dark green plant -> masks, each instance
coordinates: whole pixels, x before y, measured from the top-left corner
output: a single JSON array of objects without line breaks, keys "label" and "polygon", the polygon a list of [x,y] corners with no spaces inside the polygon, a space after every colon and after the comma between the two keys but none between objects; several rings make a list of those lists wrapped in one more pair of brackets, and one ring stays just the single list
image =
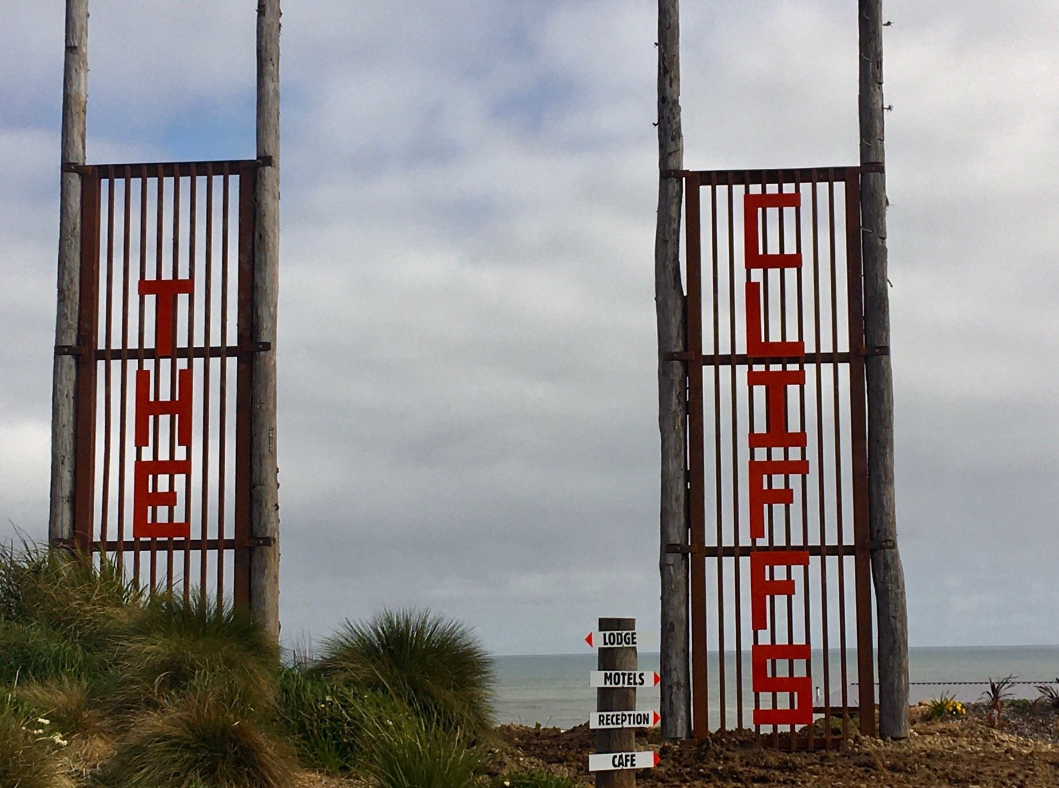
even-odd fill
[{"label": "dark green plant", "polygon": [[0,697],[0,786],[7,788],[68,788],[72,784],[57,752],[66,744],[62,737],[51,732],[49,723],[34,717],[22,709],[11,696],[6,694]]},{"label": "dark green plant", "polygon": [[366,772],[377,782],[380,788],[472,788],[482,763],[482,753],[476,748],[466,746],[459,735],[444,727],[415,717],[399,717],[391,720],[384,717],[374,721],[371,731]]},{"label": "dark green plant", "polygon": [[113,788],[290,788],[297,769],[296,757],[287,744],[266,734],[238,705],[205,689],[199,689],[175,700],[164,709],[148,712],[139,718],[100,775],[102,784]]},{"label": "dark green plant", "polygon": [[211,601],[203,601],[197,593],[186,600],[177,595],[161,595],[154,598],[126,623],[114,645],[114,684],[110,693],[119,709],[134,710],[141,707],[160,707],[170,699],[192,688],[209,687],[211,692],[247,709],[259,712],[271,710],[274,702],[279,661],[279,650],[263,630],[245,613]]},{"label": "dark green plant", "polygon": [[927,709],[925,717],[929,720],[938,720],[950,717],[956,717],[966,715],[966,710],[963,704],[955,699],[954,695],[943,693],[937,698],[927,701]]},{"label": "dark green plant", "polygon": [[1039,695],[1035,702],[1043,702],[1050,708],[1059,712],[1059,677],[1057,677],[1055,684],[1046,684],[1036,685],[1035,688],[1038,691]]},{"label": "dark green plant", "polygon": [[536,769],[506,773],[494,783],[494,788],[577,788],[578,784],[568,777],[556,775],[544,770]]},{"label": "dark green plant", "polygon": [[345,622],[343,629],[323,643],[323,655],[313,671],[317,674],[348,685],[387,693],[408,704],[424,719],[472,736],[482,734],[492,728],[491,706],[494,680],[491,660],[472,631],[463,624],[426,611],[403,609],[384,611],[365,623]]},{"label": "dark green plant", "polygon": [[365,766],[365,736],[371,720],[384,715],[405,716],[411,713],[407,708],[401,708],[399,701],[370,691],[328,681],[320,676],[309,676],[296,668],[284,667],[279,678],[280,693],[278,721],[287,735],[294,743],[304,764],[316,770],[345,775]]},{"label": "dark green plant", "polygon": [[995,681],[990,677],[989,682],[989,689],[982,693],[981,699],[987,703],[991,710],[988,719],[989,724],[993,726],[999,725],[1002,712],[1003,702],[1013,697],[1013,689],[1016,677],[1010,674],[1006,677]]},{"label": "dark green plant", "polygon": [[40,622],[30,621],[13,621],[0,619],[0,683],[11,686],[17,682],[47,680],[64,676],[84,676],[89,670],[90,658],[83,648],[60,633]]}]

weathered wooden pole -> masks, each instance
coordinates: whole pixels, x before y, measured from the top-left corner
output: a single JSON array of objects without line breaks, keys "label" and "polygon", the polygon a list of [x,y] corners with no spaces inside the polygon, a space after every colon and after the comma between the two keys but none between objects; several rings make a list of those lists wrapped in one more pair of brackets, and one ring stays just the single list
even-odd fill
[{"label": "weathered wooden pole", "polygon": [[660,527],[661,633],[661,734],[666,740],[690,736],[690,722],[688,566],[686,423],[686,379],[683,363],[674,357],[685,350],[684,300],[679,261],[680,231],[683,181],[680,177],[667,177],[667,173],[683,169],[683,141],[680,105],[679,30],[679,0],[658,0],[658,59],[657,94],[659,165],[659,187],[655,251],[655,291],[658,350],[659,420],[661,459]]},{"label": "weathered wooden pole", "polygon": [[[633,752],[636,747],[635,729],[631,728],[596,729],[595,737],[596,753]],[[630,647],[598,648],[597,667],[599,671],[638,671],[637,647]],[[603,712],[636,710],[636,689],[628,687],[597,688],[597,710]],[[633,788],[636,784],[635,772],[630,770],[596,771],[595,788]],[[598,631],[635,631],[635,618],[598,618]]]},{"label": "weathered wooden pole", "polygon": [[49,521],[49,541],[67,543],[73,536],[74,515],[77,361],[71,350],[78,345],[78,316],[81,245],[81,175],[72,169],[86,163],[86,143],[88,0],[67,0],[66,7],[61,142],[60,224],[58,258],[57,307],[53,369],[51,471]]},{"label": "weathered wooden pole", "polygon": [[257,154],[263,165],[257,169],[254,293],[253,297],[254,338],[259,350],[253,357],[251,408],[251,533],[255,540],[250,567],[250,603],[253,616],[278,640],[279,634],[279,504],[278,496],[276,336],[278,292],[280,167],[280,106],[279,71],[280,0],[259,0],[257,23]]},{"label": "weathered wooden pole", "polygon": [[860,89],[859,102],[862,177],[861,186],[868,428],[869,513],[872,570],[878,617],[879,733],[884,738],[906,738],[909,732],[908,695],[908,642],[905,582],[897,542],[894,475],[893,397],[888,296],[883,81],[882,0],[859,0]]}]

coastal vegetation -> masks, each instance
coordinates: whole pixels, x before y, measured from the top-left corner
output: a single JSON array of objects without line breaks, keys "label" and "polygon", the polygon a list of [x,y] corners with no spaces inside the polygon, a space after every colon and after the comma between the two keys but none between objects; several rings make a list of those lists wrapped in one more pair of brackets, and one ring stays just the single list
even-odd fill
[{"label": "coastal vegetation", "polygon": [[27,545],[0,551],[0,785],[24,788],[280,788],[295,785],[304,769],[352,777],[386,788],[464,788],[478,778],[492,736],[492,663],[472,632],[460,622],[423,610],[386,610],[366,622],[347,622],[323,644],[319,658],[301,654],[292,664],[283,664],[280,651],[247,616],[202,594],[144,593],[127,582],[117,567]]}]

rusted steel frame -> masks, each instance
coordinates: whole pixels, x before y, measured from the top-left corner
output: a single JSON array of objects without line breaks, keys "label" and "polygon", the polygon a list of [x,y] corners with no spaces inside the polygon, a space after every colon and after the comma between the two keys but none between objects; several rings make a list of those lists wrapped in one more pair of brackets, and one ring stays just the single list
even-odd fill
[{"label": "rusted steel frame", "polygon": [[[827,520],[824,435],[823,414],[822,364],[814,364],[815,378],[818,498],[819,538],[821,546],[827,544]],[[830,748],[832,744],[830,694],[830,643],[828,618],[828,584],[827,561],[824,557],[820,562],[821,604],[822,663],[824,692],[824,734],[825,746]],[[820,286],[819,217],[819,188],[818,173],[814,172],[812,180],[811,210],[812,214],[812,261],[814,304],[814,346],[817,352],[821,351],[822,333],[822,320]]]},{"label": "rusted steel frame", "polygon": [[82,180],[81,210],[82,222],[78,327],[78,363],[76,416],[74,516],[73,539],[75,549],[83,555],[89,556],[94,527],[96,421],[97,367],[93,352],[98,341],[100,225],[100,178],[87,174]]},{"label": "rusted steel frame", "polygon": [[[722,479],[721,372],[718,364],[713,366],[714,397],[714,480],[716,545],[723,544],[724,496]],[[718,183],[716,176],[711,176],[710,180],[712,305],[713,359],[717,361],[720,357],[720,307],[717,191]],[[716,569],[717,621],[718,682],[719,688],[718,695],[719,715],[722,720],[726,715],[725,681],[724,580],[724,563],[721,557],[717,556],[715,565]],[[708,684],[708,669],[705,678]]]},{"label": "rusted steel frame", "polygon": [[[155,234],[155,279],[163,279],[163,271],[162,267],[164,238],[164,195],[165,181],[161,171],[161,165],[156,165],[157,188]],[[150,545],[149,589],[153,592],[157,588],[158,540],[151,538]],[[152,419],[152,443],[151,448],[152,460],[157,460],[160,434],[159,419]],[[160,359],[156,357],[153,366],[153,396],[156,400],[160,398]],[[159,484],[161,479],[156,479],[155,483]],[[154,517],[158,516],[157,508]]]},{"label": "rusted steel frame", "polygon": [[[209,513],[210,439],[211,361],[207,355],[203,363],[202,397],[203,401],[201,468],[203,480],[200,513],[200,535],[202,543],[199,553],[200,562],[199,585],[200,600],[205,603],[207,597],[209,549],[207,545],[210,518]],[[214,203],[213,198],[214,169],[212,163],[205,166],[206,183],[205,210],[204,306],[203,317],[204,324],[203,343],[208,346],[212,339],[212,300],[213,256],[212,247]],[[224,474],[224,468],[219,466],[219,473]],[[223,555],[218,554],[218,561],[223,561]]]},{"label": "rusted steel frame", "polygon": [[[191,164],[190,169],[188,203],[189,210],[188,225],[188,278],[195,282],[196,278],[197,206],[198,195],[197,191],[198,173],[196,164]],[[192,521],[192,495],[195,467],[192,461],[185,486],[184,505],[185,518],[189,528],[189,538]],[[195,288],[188,298],[188,318],[187,347],[194,347],[195,305],[198,294]],[[184,599],[189,601],[190,595],[191,565],[191,550],[184,549],[182,582]],[[193,448],[189,445],[185,450],[188,461],[192,459]],[[204,490],[208,484],[208,479],[203,472],[201,485]],[[187,363],[193,374],[194,381],[194,359],[189,359]]]},{"label": "rusted steel frame", "polygon": [[[728,258],[730,354],[731,359],[730,372],[732,476],[733,544],[738,551],[742,544],[739,486],[740,473],[738,423],[738,393],[740,389],[737,378],[736,353],[736,280],[734,206],[735,174],[730,172],[725,175],[727,186],[727,224]],[[743,665],[741,599],[742,595],[741,578],[741,562],[736,561],[733,572],[735,590],[733,597],[735,612],[735,668],[737,729],[744,728],[743,699]],[[727,720],[722,718],[721,730],[727,728]]]},{"label": "rusted steel frame", "polygon": [[237,172],[244,168],[255,169],[262,166],[271,166],[271,161],[255,159],[243,159],[241,160],[220,160],[177,162],[140,162],[77,166],[76,171],[88,174],[104,173],[100,176],[103,180],[108,177],[106,173],[112,168],[116,170],[127,167],[136,169],[147,168],[147,178],[156,178],[163,179],[167,178],[190,177],[193,171],[202,171],[208,166],[213,166],[217,171],[226,167],[232,172]]},{"label": "rusted steel frame", "polygon": [[[776,364],[789,363],[791,360],[780,357],[766,357],[750,359],[744,352],[739,354],[723,355],[716,358],[712,355],[703,355],[702,360],[703,366],[728,366],[734,364],[740,366],[745,366],[751,364]],[[804,364],[848,363],[850,359],[850,353],[844,352],[819,351],[821,352],[806,352],[804,359]]]},{"label": "rusted steel frame", "polygon": [[[238,346],[186,347],[178,347],[174,348],[173,354],[176,359],[235,358],[241,351]],[[97,360],[108,359],[113,360],[134,359],[157,360],[158,356],[154,348],[143,348],[142,350],[134,349],[114,349],[110,351],[103,349],[96,349],[95,356]],[[264,349],[251,346],[246,352],[250,354],[262,351]]]},{"label": "rusted steel frame", "polygon": [[850,368],[850,405],[854,542],[856,547],[855,568],[855,589],[860,717],[861,734],[872,736],[876,734],[873,657],[873,645],[869,535],[866,391],[864,357],[858,352],[864,344],[860,223],[860,191],[859,176],[855,173],[848,176],[845,182],[847,275],[850,349],[854,352]]},{"label": "rusted steel frame", "polygon": [[[148,175],[146,167],[141,167],[139,175],[140,181],[140,209],[139,258],[138,272],[139,280],[145,279],[147,264],[148,210],[149,193],[148,188]],[[138,308],[137,313],[137,372],[144,370],[145,322],[145,296],[140,294],[137,287]],[[141,567],[141,554],[137,550],[133,555],[133,581],[136,588],[140,587]],[[139,462],[142,456],[142,448],[134,447],[134,461]]]},{"label": "rusted steel frame", "polygon": [[[181,178],[177,176],[172,178],[173,188],[173,210],[172,224],[173,230],[172,245],[171,276],[174,280],[180,278],[180,200]],[[172,592],[174,579],[174,551],[172,541],[168,539],[165,543],[166,563],[166,590]],[[174,355],[170,355],[170,385],[169,400],[176,400],[177,394],[178,360]],[[169,427],[168,452],[170,460],[176,460],[178,449],[176,442],[176,419],[171,417],[168,421]],[[175,339],[178,335],[179,311],[174,307],[171,316],[171,327],[170,336]],[[176,505],[167,506],[168,522],[173,523],[176,517]],[[176,495],[176,475],[168,478],[169,489]],[[185,485],[190,485],[190,478],[185,480]]]},{"label": "rusted steel frame", "polygon": [[[268,546],[272,544],[271,539],[260,537],[251,537],[244,541],[239,541],[233,538],[222,539],[212,538],[201,539],[167,538],[162,537],[157,540],[160,545],[164,546],[172,544],[174,551],[193,550],[221,551],[245,549],[260,546]],[[120,547],[127,552],[142,551],[147,551],[152,548],[147,540],[134,540],[130,539],[120,543],[114,539],[105,543],[98,541],[93,541],[91,545],[92,550],[98,552],[104,550],[111,552],[115,551]]]},{"label": "rusted steel frame", "polygon": [[[230,167],[226,164],[221,166],[222,183],[221,234],[221,269],[220,316],[221,328],[220,346],[222,350],[219,375],[218,440],[218,460],[219,478],[217,502],[217,539],[224,539],[226,528],[227,444],[228,355],[227,350],[228,334],[230,240],[231,178]],[[219,554],[217,558],[217,594],[219,599],[223,599],[225,594],[225,557]]]},{"label": "rusted steel frame", "polygon": [[[826,556],[831,557],[852,557],[856,554],[854,545],[814,544],[795,544],[791,545],[776,545],[771,547],[764,545],[754,548],[753,552],[786,551],[790,549],[804,550],[812,557]],[[709,558],[723,557],[728,558],[749,558],[750,550],[748,546],[725,545],[706,545],[701,549],[693,547],[683,548],[678,545],[670,545],[666,552],[685,552],[693,555],[701,554]]]},{"label": "rusted steel frame", "polygon": [[[236,544],[247,544],[251,533],[251,475],[251,405],[252,363],[247,353],[253,340],[253,306],[252,302],[254,271],[254,178],[251,168],[239,168],[238,281],[238,313],[237,330],[240,355],[237,364],[235,534]],[[249,610],[250,594],[250,548],[236,549],[233,597],[235,606]]]},{"label": "rusted steel frame", "polygon": [[121,348],[119,386],[121,394],[119,413],[118,451],[117,515],[116,522],[118,547],[116,553],[116,564],[119,575],[124,576],[124,551],[122,545],[125,539],[126,481],[127,447],[126,448],[129,391],[128,378],[128,346],[131,250],[131,202],[132,178],[130,168],[126,167],[123,172],[124,188],[122,262],[121,290],[122,294],[121,335]]},{"label": "rusted steel frame", "polygon": [[[796,179],[807,181],[812,179],[813,174],[818,172],[820,168],[792,168],[786,169],[717,170],[685,171],[685,175],[690,174],[697,175],[702,182],[708,182],[712,176],[716,176],[719,182],[724,181],[731,177],[739,182],[763,186],[784,183],[789,183]],[[836,181],[843,181],[848,173],[860,171],[858,167],[833,167],[828,169]]]},{"label": "rusted steel frame", "polygon": [[[100,538],[105,541],[108,535],[109,515],[112,413],[112,370],[108,359],[104,361],[103,378],[103,438],[101,496],[99,519]],[[111,345],[113,318],[113,298],[114,238],[115,183],[112,167],[107,177],[107,205],[106,258],[103,295],[103,346],[108,349]]]},{"label": "rusted steel frame", "polygon": [[[701,365],[690,363],[687,367],[688,389],[689,472],[689,543],[692,547],[705,545],[704,445],[704,428],[703,377]],[[692,731],[697,740],[708,736],[709,725],[706,686],[707,654],[707,624],[705,590],[705,561],[703,556],[693,554],[690,563],[692,682]],[[700,183],[698,177],[692,174],[685,179],[687,297],[686,301],[686,350],[693,359],[702,355],[701,227],[700,222]]]}]

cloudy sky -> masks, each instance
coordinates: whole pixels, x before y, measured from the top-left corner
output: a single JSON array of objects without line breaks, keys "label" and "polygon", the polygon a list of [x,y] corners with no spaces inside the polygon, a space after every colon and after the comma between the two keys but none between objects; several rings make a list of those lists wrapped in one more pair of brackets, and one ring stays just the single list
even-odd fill
[{"label": "cloudy sky", "polygon": [[[643,0],[289,0],[283,25],[283,179],[279,374],[283,544],[282,607],[285,639],[325,634],[344,617],[360,618],[385,605],[426,605],[468,621],[496,653],[572,652],[597,615],[632,615],[648,630],[657,623],[657,448],[652,250],[656,188],[654,3]],[[1017,3],[890,0],[886,38],[888,173],[900,544],[908,580],[912,645],[1057,643],[1059,490],[1059,177],[1059,4],[1045,0]],[[0,1],[0,536],[46,536],[63,27],[61,0]],[[856,162],[856,17],[854,0],[701,0],[683,8],[683,101],[687,165],[696,169],[844,164]],[[253,0],[91,1],[89,162],[253,157],[254,5]]]}]

